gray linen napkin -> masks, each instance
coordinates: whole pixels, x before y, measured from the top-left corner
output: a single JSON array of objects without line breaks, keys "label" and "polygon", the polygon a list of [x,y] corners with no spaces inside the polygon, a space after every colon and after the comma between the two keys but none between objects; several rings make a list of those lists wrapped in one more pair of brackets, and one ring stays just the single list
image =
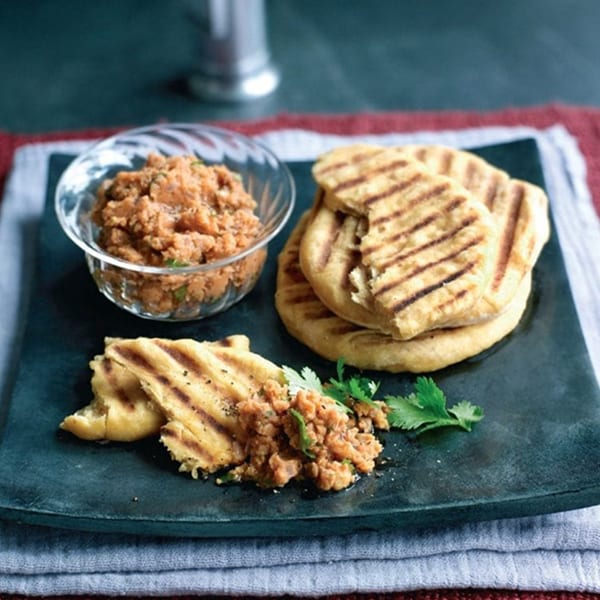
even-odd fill
[{"label": "gray linen napkin", "polygon": [[[66,531],[0,521],[0,592],[36,595],[67,594],[286,594],[318,595],[351,592],[374,592],[451,587],[481,587],[600,591],[600,506],[531,518],[501,520],[410,532],[362,533],[354,535],[287,539],[173,539]],[[450,132],[425,132],[415,135],[393,135],[359,138],[380,143],[435,142],[458,146],[473,146],[533,136],[538,140],[556,224],[575,296],[576,304],[596,373],[600,373],[600,308],[594,300],[600,297],[600,229],[585,182],[585,165],[574,140],[559,126],[539,132],[524,128],[492,128]],[[78,152],[85,143],[32,145],[19,151],[7,187],[0,220],[0,256],[14,239],[12,227],[23,218],[39,216],[43,203],[48,155],[55,151]],[[9,373],[11,341],[19,334],[14,329],[16,311],[14,282],[26,257],[13,252],[12,259],[0,261],[0,296],[4,301],[0,326],[0,381]],[[260,137],[286,160],[310,159],[327,148],[356,139],[302,131],[271,132]]]}]

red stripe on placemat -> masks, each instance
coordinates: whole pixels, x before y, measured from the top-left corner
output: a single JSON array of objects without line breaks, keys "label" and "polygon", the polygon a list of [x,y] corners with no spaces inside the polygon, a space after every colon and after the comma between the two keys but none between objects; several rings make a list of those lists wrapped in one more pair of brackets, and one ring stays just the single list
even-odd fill
[{"label": "red stripe on placemat", "polygon": [[[425,112],[398,112],[325,115],[321,114],[281,114],[260,120],[227,122],[221,121],[216,124],[250,135],[272,130],[293,128],[314,130],[318,132],[351,135],[372,133],[407,132],[426,130],[457,129],[495,125],[514,126],[527,126],[541,129],[557,124],[562,124],[576,137],[588,167],[588,182],[597,212],[600,216],[600,108],[552,104],[533,107],[508,109],[489,112],[457,111]],[[0,185],[1,187],[12,163],[12,157],[16,148],[24,144],[47,141],[97,138],[113,134],[117,129],[87,129],[89,130],[30,134],[0,132]]]},{"label": "red stripe on placemat", "polygon": [[2,194],[7,176],[11,168],[15,151],[20,147],[27,144],[56,141],[63,141],[102,138],[112,134],[118,130],[100,129],[86,129],[88,130],[61,132],[44,133],[34,134],[23,134],[0,131],[0,199],[2,198]]}]

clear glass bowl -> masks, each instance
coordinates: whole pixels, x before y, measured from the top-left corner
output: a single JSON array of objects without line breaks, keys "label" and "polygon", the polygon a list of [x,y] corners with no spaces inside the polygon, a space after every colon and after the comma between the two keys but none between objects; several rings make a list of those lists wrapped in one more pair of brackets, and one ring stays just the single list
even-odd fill
[{"label": "clear glass bowl", "polygon": [[[55,198],[56,215],[67,236],[84,251],[88,267],[100,291],[115,304],[139,317],[167,321],[201,319],[223,311],[243,298],[256,284],[266,259],[268,243],[279,233],[289,218],[295,201],[294,181],[287,167],[268,149],[250,138],[223,129],[193,124],[164,124],[125,131],[95,144],[75,159],[67,168],[58,182]],[[100,183],[122,171],[140,170],[152,151],[166,156],[193,155],[208,165],[221,164],[240,175],[245,189],[257,203],[256,213],[261,222],[261,229],[254,242],[240,253],[216,261],[190,266],[147,266],[124,261],[104,251],[97,243],[99,230],[90,217]]]}]

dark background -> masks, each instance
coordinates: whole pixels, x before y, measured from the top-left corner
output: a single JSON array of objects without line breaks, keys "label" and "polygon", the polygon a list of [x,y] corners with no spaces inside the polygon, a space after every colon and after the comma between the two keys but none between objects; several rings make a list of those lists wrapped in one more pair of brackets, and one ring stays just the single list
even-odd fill
[{"label": "dark background", "polygon": [[195,99],[187,92],[185,81],[198,65],[198,32],[188,12],[194,0],[0,0],[0,129],[15,132],[38,132],[94,127],[142,125],[160,120],[183,121],[251,119],[287,112],[345,113],[363,111],[462,109],[482,110],[556,102],[600,106],[600,1],[589,0],[266,0],[270,48],[283,77],[279,89],[271,96],[246,104],[209,103]]}]

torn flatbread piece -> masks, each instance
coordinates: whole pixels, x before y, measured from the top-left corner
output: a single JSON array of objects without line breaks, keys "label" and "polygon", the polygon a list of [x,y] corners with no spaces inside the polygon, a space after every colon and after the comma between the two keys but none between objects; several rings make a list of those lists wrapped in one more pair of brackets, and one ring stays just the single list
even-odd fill
[{"label": "torn flatbread piece", "polygon": [[107,356],[137,376],[143,390],[165,417],[166,423],[161,427],[160,438],[174,460],[179,462],[181,471],[189,472],[193,477],[214,472],[224,467],[238,464],[244,460],[245,433],[238,419],[237,403],[260,390],[266,379],[282,379],[281,368],[252,352],[235,348],[211,347],[191,339],[173,340],[138,338],[111,344],[106,350]]},{"label": "torn flatbread piece", "polygon": [[[163,413],[151,400],[141,386],[138,377],[125,367],[102,354],[95,357],[89,364],[92,371],[91,385],[93,393],[93,399],[89,404],[68,416],[61,422],[60,428],[70,432],[83,440],[105,440],[123,442],[131,442],[158,434],[166,420]],[[201,342],[210,347],[224,347],[249,351],[249,339],[242,335],[234,335],[215,342]],[[122,341],[118,338],[105,338],[105,349],[113,343]]]}]

